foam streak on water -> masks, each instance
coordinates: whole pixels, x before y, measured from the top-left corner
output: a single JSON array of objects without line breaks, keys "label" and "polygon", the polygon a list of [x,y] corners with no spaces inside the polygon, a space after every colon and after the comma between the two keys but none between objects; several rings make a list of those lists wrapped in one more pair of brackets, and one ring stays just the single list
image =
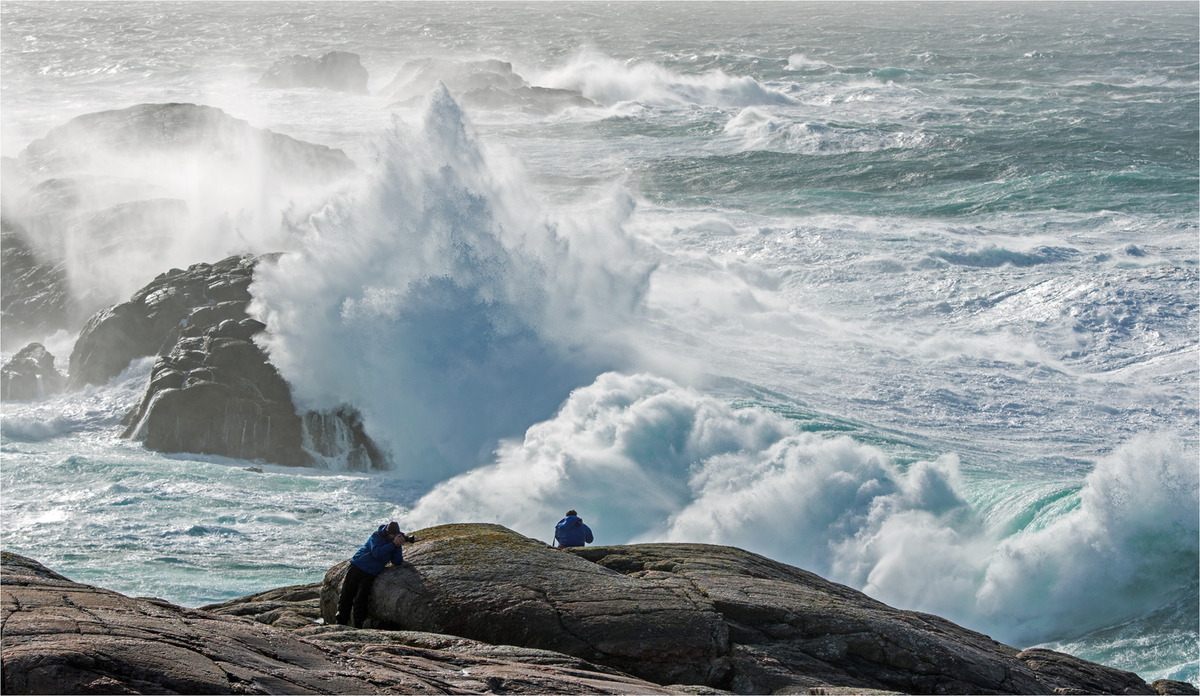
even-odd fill
[{"label": "foam streak on water", "polygon": [[[3,409],[3,543],[77,579],[193,605],[318,578],[379,522],[495,521],[547,540],[564,509],[578,508],[603,543],[672,540],[735,544],[823,574],[898,606],[938,613],[1016,645],[1046,644],[1143,674],[1200,681],[1198,508],[1200,58],[1197,9],[1188,3],[884,4],[829,3],[503,4],[483,13],[460,3],[195,3],[5,3],[3,18],[3,155],[10,157],[72,116],[144,102],[184,101],[215,106],[256,126],[347,151],[361,174],[337,192],[263,187],[254,167],[142,159],[134,166],[58,174],[88,195],[137,183],[186,211],[160,253],[120,237],[92,239],[80,208],[4,168],[4,213],[57,221],[43,247],[105,250],[67,258],[80,297],[127,296],[130,278],[233,253],[288,252],[258,268],[253,311],[271,327],[263,343],[304,408],[354,407],[397,464],[387,476],[289,470],[215,458],[155,455],[116,437],[123,414],[140,398],[152,361],[139,361],[108,387]],[[353,50],[370,72],[368,95],[255,86],[274,58]],[[64,366],[74,337],[62,332],[43,340]]]}]

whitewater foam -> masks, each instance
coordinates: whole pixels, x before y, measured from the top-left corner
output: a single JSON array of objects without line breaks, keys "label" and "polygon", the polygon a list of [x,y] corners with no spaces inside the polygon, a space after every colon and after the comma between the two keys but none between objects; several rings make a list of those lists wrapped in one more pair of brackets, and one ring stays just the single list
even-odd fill
[{"label": "whitewater foam", "polygon": [[550,538],[546,521],[567,508],[579,509],[603,543],[638,541],[703,541],[747,548],[855,586],[888,603],[938,613],[1020,645],[1051,640],[1082,626],[1089,630],[1138,616],[1172,600],[1197,563],[1197,455],[1167,436],[1136,438],[1099,462],[1082,487],[1047,494],[1027,487],[1008,499],[976,500],[953,454],[899,465],[881,450],[846,437],[799,432],[795,424],[760,407],[737,408],[655,376],[609,373],[574,392],[554,418],[529,428],[523,440],[504,443],[492,464],[440,483],[404,517],[412,527],[469,518],[500,523],[537,538]]},{"label": "whitewater foam", "polygon": [[537,76],[537,83],[577,91],[601,105],[615,107],[629,103],[658,107],[701,106],[731,107],[770,104],[793,104],[792,98],[749,77],[732,76],[715,69],[699,75],[686,74],[673,71],[651,62],[621,62],[596,51],[584,49],[579,52],[563,66],[542,72]]}]

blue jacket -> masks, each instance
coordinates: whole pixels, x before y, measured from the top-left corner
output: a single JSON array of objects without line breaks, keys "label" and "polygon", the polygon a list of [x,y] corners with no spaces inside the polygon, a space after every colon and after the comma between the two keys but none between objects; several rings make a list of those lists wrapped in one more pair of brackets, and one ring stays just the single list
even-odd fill
[{"label": "blue jacket", "polygon": [[386,525],[380,525],[377,531],[373,533],[367,541],[352,558],[351,562],[365,572],[371,575],[376,575],[380,573],[389,561],[395,565],[399,565],[403,559],[402,547],[392,543],[384,532]]},{"label": "blue jacket", "polygon": [[564,518],[556,525],[555,540],[559,546],[568,547],[581,547],[593,541],[593,535],[589,527],[583,523],[580,517],[572,515]]}]

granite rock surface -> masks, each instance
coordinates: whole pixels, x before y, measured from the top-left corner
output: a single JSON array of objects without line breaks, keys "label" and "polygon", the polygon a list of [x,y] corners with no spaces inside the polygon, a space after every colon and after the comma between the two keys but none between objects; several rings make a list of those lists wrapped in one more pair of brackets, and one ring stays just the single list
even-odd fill
[{"label": "granite rock surface", "polygon": [[[769,693],[837,689],[930,693],[1157,693],[1136,675],[1046,650],[1020,651],[933,615],[899,610],[808,572],[739,549],[701,544],[650,544],[559,550],[496,525],[462,524],[415,531],[416,543],[406,548],[404,564],[386,568],[376,580],[370,601],[371,627],[458,635],[474,640],[562,652],[660,684],[688,684],[743,693]],[[346,563],[330,569],[321,591],[321,612],[327,624],[332,621]]]},{"label": "granite rock surface", "polygon": [[669,689],[597,668],[565,656],[556,660],[534,652],[452,650],[454,639],[392,640],[376,632],[350,631],[331,626],[305,635],[248,619],[182,608],[161,600],[128,597],[107,590],[75,583],[29,559],[5,552],[0,577],[0,652],[3,656],[0,688],[5,693],[333,694],[443,694],[447,693],[572,694],[676,693]]}]

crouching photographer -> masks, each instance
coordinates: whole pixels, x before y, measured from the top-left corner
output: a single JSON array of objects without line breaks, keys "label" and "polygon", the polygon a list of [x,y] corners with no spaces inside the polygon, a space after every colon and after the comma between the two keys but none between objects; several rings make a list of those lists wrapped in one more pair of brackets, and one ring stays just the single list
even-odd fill
[{"label": "crouching photographer", "polygon": [[403,560],[402,544],[415,542],[415,536],[404,534],[394,520],[385,525],[381,525],[351,559],[342,587],[336,617],[337,624],[362,628],[367,617],[369,596],[376,577],[388,564],[399,565]]}]

